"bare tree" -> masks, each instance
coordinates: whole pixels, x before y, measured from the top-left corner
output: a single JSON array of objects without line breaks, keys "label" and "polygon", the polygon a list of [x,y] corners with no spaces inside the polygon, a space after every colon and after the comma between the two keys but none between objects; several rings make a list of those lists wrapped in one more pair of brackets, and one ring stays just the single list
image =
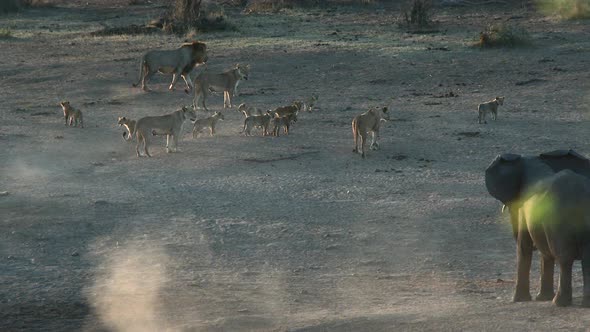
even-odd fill
[{"label": "bare tree", "polygon": [[200,9],[202,0],[173,0],[173,16],[176,21],[182,22],[186,24],[193,24],[199,18],[200,14]]}]

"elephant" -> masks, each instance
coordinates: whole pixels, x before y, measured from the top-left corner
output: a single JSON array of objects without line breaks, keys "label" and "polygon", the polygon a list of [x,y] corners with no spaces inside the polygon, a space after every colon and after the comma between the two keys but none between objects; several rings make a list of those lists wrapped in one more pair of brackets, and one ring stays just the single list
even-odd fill
[{"label": "elephant", "polygon": [[[513,233],[517,246],[517,274],[516,287],[513,299],[515,302],[530,301],[529,276],[533,250],[538,249],[541,255],[541,289],[535,300],[542,301],[552,300],[556,306],[566,306],[572,303],[571,277],[573,260],[582,260],[584,284],[583,306],[590,306],[590,160],[572,150],[558,150],[534,156],[522,156],[514,154],[504,154],[497,157],[486,170],[485,175],[486,188],[491,195],[508,207]],[[560,267],[560,274],[558,292],[554,295],[553,275],[556,260]]]}]

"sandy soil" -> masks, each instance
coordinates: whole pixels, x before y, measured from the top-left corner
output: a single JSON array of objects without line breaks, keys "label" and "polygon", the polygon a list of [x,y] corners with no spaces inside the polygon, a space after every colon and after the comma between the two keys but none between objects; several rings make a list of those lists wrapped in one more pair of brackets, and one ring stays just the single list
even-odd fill
[{"label": "sandy soil", "polygon": [[[136,118],[167,113],[192,102],[179,85],[175,92],[166,91],[170,76],[155,77],[150,94],[134,89],[140,53],[152,48],[176,48],[183,38],[164,35],[90,37],[89,33],[104,27],[146,22],[162,10],[157,3],[130,7],[106,1],[87,6],[81,1],[65,6],[0,17],[0,26],[12,29],[14,38],[0,39],[0,192],[8,191],[0,200],[0,331],[38,330],[131,331],[226,331],[583,330],[590,326],[588,310],[579,307],[582,283],[579,261],[574,268],[574,307],[557,309],[547,302],[511,303],[515,272],[515,245],[499,203],[487,194],[483,179],[484,168],[499,152],[532,153],[570,147],[589,157],[588,132],[590,26],[587,21],[560,22],[521,8],[493,7],[438,10],[441,33],[423,35],[409,34],[396,26],[397,12],[387,8],[350,8],[297,10],[275,15],[230,15],[238,30],[199,35],[210,46],[210,69],[221,70],[237,62],[252,64],[252,72],[236,100],[269,109],[317,93],[321,96],[315,111],[301,114],[289,137],[246,137],[239,134],[242,118],[233,108],[219,124],[217,136],[191,139],[188,124],[177,154],[166,154],[163,139],[156,137],[151,159],[135,157],[133,143],[123,142],[117,116]],[[392,104],[394,120],[384,125],[380,151],[369,151],[366,161],[352,153],[351,118],[369,107]],[[523,49],[480,50],[469,46],[485,25],[505,21],[527,28],[535,46]],[[507,97],[496,122],[478,126],[476,105],[499,95]],[[83,110],[87,129],[64,127],[58,101],[66,99]],[[222,95],[214,95],[209,103],[212,110],[222,110]],[[534,264],[532,292],[537,291],[538,264]]]}]

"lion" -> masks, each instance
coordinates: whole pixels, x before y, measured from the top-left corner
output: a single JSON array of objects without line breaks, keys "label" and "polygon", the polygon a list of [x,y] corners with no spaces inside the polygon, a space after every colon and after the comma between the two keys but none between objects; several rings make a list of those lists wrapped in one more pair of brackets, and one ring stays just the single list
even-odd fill
[{"label": "lion", "polygon": [[238,106],[237,111],[243,113],[245,117],[247,117],[251,115],[262,115],[262,110],[256,107],[248,106],[244,103],[243,103]]},{"label": "lion", "polygon": [[193,108],[195,109],[199,108],[199,102],[205,111],[208,111],[205,103],[210,89],[215,91],[224,93],[224,109],[227,107],[232,108],[231,101],[231,97],[237,95],[237,89],[241,80],[248,80],[248,77],[250,69],[249,65],[236,64],[233,68],[222,73],[218,74],[209,73],[208,69],[206,69],[197,76],[194,81],[195,89],[194,88],[195,93],[193,103]]},{"label": "lion", "polygon": [[121,126],[125,126],[127,130],[127,132],[123,132],[123,137],[126,141],[130,141],[132,140],[135,133],[136,121],[134,120],[128,119],[125,117],[118,117],[118,125]]},{"label": "lion", "polygon": [[284,133],[288,136],[291,123],[297,122],[297,116],[298,112],[294,113],[292,113],[282,117],[278,117],[276,116],[272,119],[273,125],[272,135],[277,137],[279,136],[280,128],[283,127]]},{"label": "lion", "polygon": [[478,123],[481,124],[482,120],[487,124],[485,120],[486,113],[492,113],[494,121],[497,119],[497,113],[498,107],[499,105],[503,105],[504,97],[496,97],[496,98],[488,102],[479,104],[478,109]]},{"label": "lion", "polygon": [[272,112],[275,117],[283,117],[289,114],[296,113],[298,112],[304,108],[304,104],[303,103],[299,101],[295,101],[292,105],[279,107],[277,108],[273,111]]},{"label": "lion", "polygon": [[208,59],[206,44],[201,42],[196,41],[189,43],[185,43],[175,50],[152,50],[147,52],[141,57],[139,79],[133,86],[137,87],[141,81],[142,90],[149,91],[147,87],[147,83],[152,76],[157,72],[165,74],[174,74],[168,90],[173,90],[179,75],[183,78],[187,87],[184,91],[188,92],[193,86],[192,81],[187,77],[196,65],[206,63]]},{"label": "lion", "polygon": [[270,122],[272,118],[271,111],[267,111],[264,115],[252,115],[245,117],[244,124],[242,132],[244,132],[246,136],[251,136],[251,129],[254,127],[261,127],[263,136],[268,136],[268,129]]},{"label": "lion", "polygon": [[64,102],[60,102],[60,106],[62,107],[64,115],[65,121],[65,125],[68,126],[68,121],[70,126],[71,126],[75,123],[75,127],[79,126],[78,125],[78,120],[82,129],[83,127],[84,129],[82,112],[78,109],[75,108],[71,106],[69,101],[62,101]]},{"label": "lion", "polygon": [[220,120],[224,120],[224,115],[220,112],[216,112],[211,116],[206,118],[195,120],[192,133],[193,138],[197,138],[198,134],[204,129],[209,128],[210,136],[213,136],[215,133],[215,129],[216,123]]},{"label": "lion", "polygon": [[378,142],[380,125],[381,121],[386,121],[391,119],[387,113],[388,109],[387,107],[380,108],[375,107],[355,117],[352,122],[352,128],[354,143],[353,153],[359,152],[359,144],[362,158],[365,158],[365,144],[368,133],[371,132],[372,136],[371,150],[377,150],[379,146]]},{"label": "lion", "polygon": [[[144,151],[146,156],[151,157],[148,151],[149,134],[166,135],[167,137],[166,150],[168,153],[172,152],[176,152],[178,143],[178,137],[181,133],[184,122],[188,119],[192,121],[196,121],[196,111],[190,110],[186,107],[182,107],[181,109],[166,115],[158,116],[150,116],[139,119],[136,123],[135,130],[137,140],[136,151],[138,157],[142,157],[138,149],[143,142]],[[170,138],[173,138],[174,148],[170,149]]]}]

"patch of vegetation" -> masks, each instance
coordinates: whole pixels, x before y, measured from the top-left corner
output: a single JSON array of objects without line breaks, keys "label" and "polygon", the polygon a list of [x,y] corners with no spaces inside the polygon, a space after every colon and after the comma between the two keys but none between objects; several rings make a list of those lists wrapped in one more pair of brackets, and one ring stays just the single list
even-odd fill
[{"label": "patch of vegetation", "polygon": [[565,19],[590,19],[590,1],[586,0],[538,0],[537,3],[541,11],[547,15],[558,15]]},{"label": "patch of vegetation", "polygon": [[0,0],[0,14],[3,14],[17,11],[24,8],[49,8],[55,5],[48,0]]},{"label": "patch of vegetation", "polygon": [[4,28],[0,28],[0,38],[11,38],[12,36],[12,30]]},{"label": "patch of vegetation", "polygon": [[436,32],[432,18],[433,7],[432,0],[411,0],[402,11],[401,18],[400,27],[407,29],[412,32],[421,33]]},{"label": "patch of vegetation", "polygon": [[261,13],[278,12],[284,9],[303,8],[308,8],[332,6],[345,5],[370,5],[375,4],[380,0],[234,0],[241,2],[245,13]]},{"label": "patch of vegetation", "polygon": [[23,7],[40,8],[50,8],[55,7],[55,4],[53,3],[49,0],[19,0]]},{"label": "patch of vegetation", "polygon": [[169,14],[164,17],[162,24],[162,28],[166,33],[184,34],[192,30],[196,30],[202,32],[221,30],[236,29],[228,21],[224,9],[221,5],[211,2],[203,2],[203,0],[175,0]]},{"label": "patch of vegetation", "polygon": [[530,36],[526,30],[522,28],[506,24],[500,24],[498,25],[491,25],[484,31],[480,33],[478,43],[475,45],[483,48],[504,47],[519,47],[532,45]]},{"label": "patch of vegetation", "polygon": [[0,13],[4,13],[3,14],[17,11],[21,8],[20,5],[20,1],[18,0],[4,0],[0,1]]},{"label": "patch of vegetation", "polygon": [[170,34],[182,35],[189,34],[194,36],[199,32],[204,32],[230,29],[235,30],[235,27],[228,22],[225,12],[222,6],[212,3],[202,3],[202,0],[175,0],[171,8],[161,17],[153,20],[143,25],[132,25],[120,27],[108,27],[90,34],[94,36],[127,35],[149,34],[162,32]]},{"label": "patch of vegetation", "polygon": [[91,36],[101,36],[122,35],[135,35],[156,33],[161,32],[161,29],[153,26],[135,25],[134,24],[129,26],[117,27],[108,27],[101,30],[95,31],[90,33]]}]

